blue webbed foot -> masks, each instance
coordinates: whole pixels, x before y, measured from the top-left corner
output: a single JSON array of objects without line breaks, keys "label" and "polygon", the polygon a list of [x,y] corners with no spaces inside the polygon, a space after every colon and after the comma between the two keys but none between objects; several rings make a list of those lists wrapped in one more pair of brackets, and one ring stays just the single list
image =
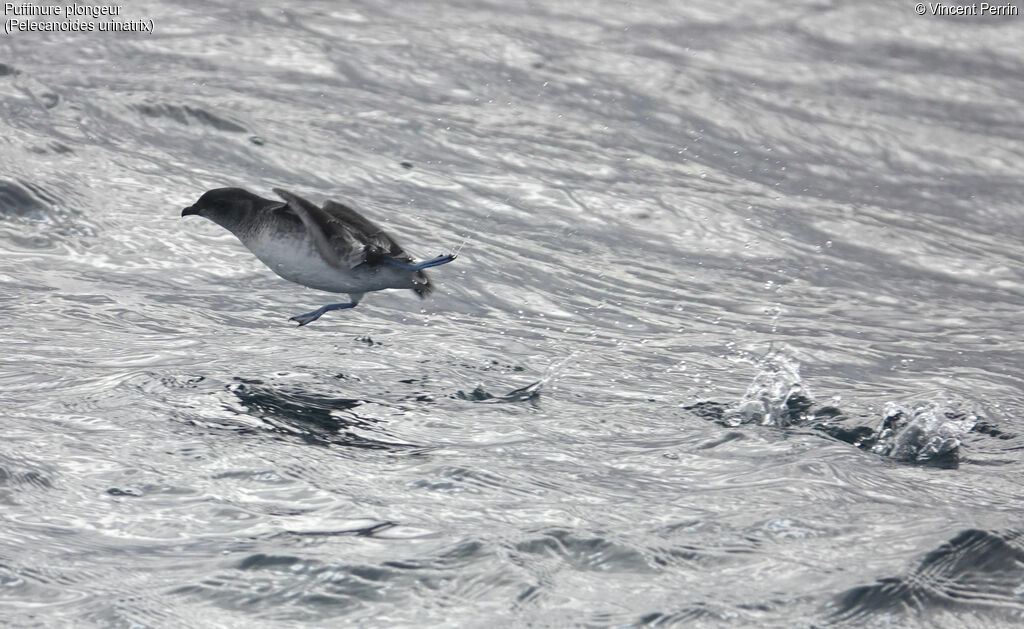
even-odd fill
[{"label": "blue webbed foot", "polygon": [[392,258],[385,259],[384,262],[394,266],[412,271],[419,271],[428,268],[445,264],[454,260],[457,256],[454,254],[445,254],[417,263],[409,263]]},{"label": "blue webbed foot", "polygon": [[327,312],[333,310],[337,310],[350,308],[354,308],[358,302],[353,302],[349,303],[342,303],[328,304],[312,311],[291,317],[290,320],[298,322],[299,327],[306,325],[318,319]]}]

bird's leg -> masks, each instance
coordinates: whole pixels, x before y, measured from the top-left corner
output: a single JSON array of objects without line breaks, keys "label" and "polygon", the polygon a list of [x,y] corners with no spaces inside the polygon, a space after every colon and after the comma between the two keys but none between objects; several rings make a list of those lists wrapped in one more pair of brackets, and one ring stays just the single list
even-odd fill
[{"label": "bird's leg", "polygon": [[307,313],[291,317],[290,320],[297,321],[300,327],[306,325],[316,320],[328,311],[355,308],[364,294],[350,294],[351,303],[340,303],[328,304]]},{"label": "bird's leg", "polygon": [[409,263],[392,258],[385,258],[384,262],[393,266],[412,271],[417,271],[436,266],[442,265],[450,262],[457,257],[453,254],[445,254],[417,263]]},{"label": "bird's leg", "polygon": [[290,320],[298,322],[300,327],[308,324],[316,320],[329,311],[356,307],[357,303],[335,303],[333,304],[328,304],[309,312],[291,317]]}]

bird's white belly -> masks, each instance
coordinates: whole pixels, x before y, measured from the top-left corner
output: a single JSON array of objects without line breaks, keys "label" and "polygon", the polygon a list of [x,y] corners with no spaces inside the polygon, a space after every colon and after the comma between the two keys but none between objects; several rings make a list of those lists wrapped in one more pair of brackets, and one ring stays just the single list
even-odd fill
[{"label": "bird's white belly", "polygon": [[[338,293],[361,293],[390,288],[411,287],[411,278],[399,277],[400,269],[387,267],[376,270],[361,269],[342,269],[329,265],[321,256],[309,238],[282,238],[256,238],[246,245],[259,259],[282,278],[306,286],[320,290]],[[407,270],[401,275],[412,275]]]}]

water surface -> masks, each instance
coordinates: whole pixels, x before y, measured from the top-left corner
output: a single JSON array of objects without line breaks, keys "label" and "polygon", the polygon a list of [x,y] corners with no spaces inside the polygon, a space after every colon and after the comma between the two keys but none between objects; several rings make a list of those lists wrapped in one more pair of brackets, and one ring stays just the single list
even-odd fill
[{"label": "water surface", "polygon": [[[798,3],[420,2],[367,1],[262,9],[240,2],[133,2],[124,18],[154,20],[154,34],[13,33],[0,40],[0,312],[6,327],[0,367],[0,607],[9,626],[480,626],[989,626],[1018,622],[1024,609],[1020,506],[1024,198],[1024,18],[918,17],[908,3]],[[276,185],[312,198],[348,200],[422,258],[461,247],[458,261],[429,271],[438,291],[423,303],[407,290],[370,294],[359,306],[296,329],[287,318],[334,299],[279,279],[214,224],[178,215],[204,191],[231,184],[268,196]]]}]

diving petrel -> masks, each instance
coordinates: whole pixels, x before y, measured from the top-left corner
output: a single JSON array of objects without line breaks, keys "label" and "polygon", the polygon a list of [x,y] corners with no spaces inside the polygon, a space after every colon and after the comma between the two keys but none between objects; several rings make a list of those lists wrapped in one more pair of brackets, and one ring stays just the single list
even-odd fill
[{"label": "diving petrel", "polygon": [[311,323],[328,311],[355,307],[366,292],[391,288],[412,289],[422,298],[434,290],[423,269],[448,263],[456,258],[455,254],[447,254],[416,263],[389,234],[348,206],[329,200],[320,207],[290,192],[275,188],[274,192],[285,201],[266,199],[239,188],[219,188],[204,193],[195,204],[182,210],[181,216],[198,215],[213,221],[231,232],[259,259],[282,278],[309,287],[329,292],[349,294],[350,302],[328,304],[310,312],[290,317],[301,326]]}]

